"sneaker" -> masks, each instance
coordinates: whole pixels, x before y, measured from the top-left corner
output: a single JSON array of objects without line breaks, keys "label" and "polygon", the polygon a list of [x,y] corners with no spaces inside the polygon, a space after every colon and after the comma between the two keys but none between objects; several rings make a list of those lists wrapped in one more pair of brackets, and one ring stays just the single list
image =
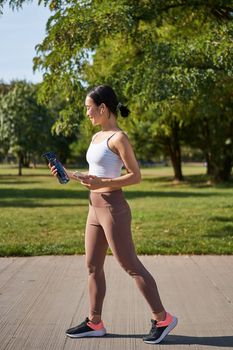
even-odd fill
[{"label": "sneaker", "polygon": [[172,329],[174,329],[178,322],[177,318],[167,313],[166,315],[166,319],[163,321],[158,322],[155,320],[151,320],[152,326],[152,327],[149,334],[143,338],[143,342],[150,344],[157,344],[161,342]]},{"label": "sneaker", "polygon": [[102,321],[97,324],[92,323],[89,319],[88,317],[87,317],[84,322],[83,322],[77,326],[69,329],[66,331],[66,335],[72,338],[91,337],[98,337],[103,336],[106,334],[106,330]]}]

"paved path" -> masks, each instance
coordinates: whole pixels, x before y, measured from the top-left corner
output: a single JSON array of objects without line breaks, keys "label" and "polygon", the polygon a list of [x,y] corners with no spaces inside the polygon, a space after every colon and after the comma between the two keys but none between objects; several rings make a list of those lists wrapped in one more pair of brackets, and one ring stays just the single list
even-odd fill
[{"label": "paved path", "polygon": [[233,256],[141,256],[140,259],[156,278],[163,301],[167,309],[178,316],[179,324],[161,345],[148,345],[143,343],[142,336],[150,330],[150,315],[149,308],[139,292],[135,287],[134,282],[119,266],[113,257],[108,256],[106,261],[105,268],[107,279],[107,292],[103,315],[108,334],[105,338],[70,339],[65,336],[64,331],[69,327],[83,321],[87,314],[86,275],[84,256],[46,256],[26,258],[0,258],[0,350],[69,350],[73,349],[90,350],[141,350],[153,348],[167,350],[233,349]]}]

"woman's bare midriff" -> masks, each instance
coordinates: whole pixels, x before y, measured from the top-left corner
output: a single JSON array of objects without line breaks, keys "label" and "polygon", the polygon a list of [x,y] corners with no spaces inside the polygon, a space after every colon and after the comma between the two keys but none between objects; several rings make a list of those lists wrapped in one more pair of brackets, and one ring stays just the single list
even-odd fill
[{"label": "woman's bare midriff", "polygon": [[118,190],[122,189],[121,188],[121,187],[114,188],[106,187],[105,187],[103,188],[98,189],[94,190],[90,190],[93,192],[99,192],[97,193],[106,192],[110,192]]},{"label": "woman's bare midriff", "polygon": [[[106,192],[110,192],[118,190],[122,189],[120,188],[122,187],[117,187],[111,188],[113,187],[101,187],[101,188],[94,190],[90,190],[93,192],[99,192],[97,193]],[[100,177],[102,178],[100,179],[110,179],[108,178]]]}]

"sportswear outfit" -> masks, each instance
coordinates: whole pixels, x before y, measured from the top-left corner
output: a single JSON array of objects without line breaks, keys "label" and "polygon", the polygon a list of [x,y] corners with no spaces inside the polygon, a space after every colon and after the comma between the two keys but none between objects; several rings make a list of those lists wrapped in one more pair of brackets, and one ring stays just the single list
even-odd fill
[{"label": "sportswear outfit", "polygon": [[[89,272],[88,281],[90,312],[93,315],[101,315],[106,288],[104,269],[104,263],[108,247],[110,247],[111,251],[122,267],[129,275],[133,277],[139,289],[145,298],[151,309],[152,313],[161,313],[164,309],[160,299],[156,283],[154,279],[138,258],[136,254],[132,238],[131,229],[131,213],[130,208],[124,197],[122,190],[116,190],[109,192],[96,192],[90,191],[89,204],[89,211],[86,224],[85,237],[86,262]],[[99,143],[91,143],[87,152],[87,160],[89,164],[89,174],[106,178],[115,178],[120,176],[123,164],[119,156],[110,149],[108,145],[109,139],[115,135],[115,133]],[[177,322],[176,318],[167,313],[166,319],[162,323],[152,320],[152,327],[149,335],[143,339],[146,343],[152,343],[160,342],[175,326]],[[97,326],[87,318],[84,322],[77,326],[67,330],[67,335],[71,337],[96,336],[103,336],[106,332],[102,321]]]}]

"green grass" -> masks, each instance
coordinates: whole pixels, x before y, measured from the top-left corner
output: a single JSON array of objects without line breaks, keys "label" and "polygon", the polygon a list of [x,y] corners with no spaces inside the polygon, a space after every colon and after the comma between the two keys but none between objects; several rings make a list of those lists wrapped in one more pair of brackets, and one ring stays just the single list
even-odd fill
[{"label": "green grass", "polygon": [[[138,254],[233,254],[233,185],[223,185],[213,186],[208,183],[205,174],[205,168],[200,166],[184,166],[183,169],[186,181],[181,184],[173,184],[172,179],[172,169],[168,167],[142,169],[143,181],[138,185],[125,188],[125,195],[131,207],[133,216],[132,229],[135,244]],[[0,166],[0,256],[18,256],[56,254],[84,254],[84,234],[85,222],[88,209],[88,191],[77,183],[71,182],[66,185],[61,185],[51,176],[46,168],[30,169],[23,169],[23,177],[17,177],[17,168]]]}]

